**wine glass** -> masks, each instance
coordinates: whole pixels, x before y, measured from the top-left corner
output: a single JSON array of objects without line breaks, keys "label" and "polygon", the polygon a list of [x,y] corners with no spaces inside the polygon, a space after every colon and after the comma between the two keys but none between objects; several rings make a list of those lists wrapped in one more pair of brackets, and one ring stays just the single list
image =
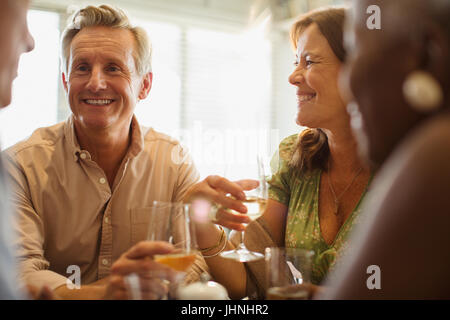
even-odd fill
[{"label": "wine glass", "polygon": [[[252,190],[244,191],[246,198],[243,202],[247,209],[247,214],[252,221],[261,216],[265,210],[267,204],[268,194],[268,187],[266,175],[266,169],[261,156],[257,156],[257,171],[259,186]],[[235,260],[242,262],[248,262],[258,260],[264,258],[264,255],[260,253],[251,251],[244,245],[244,237],[245,231],[241,231],[240,243],[235,249],[227,251],[221,253],[220,256],[224,258]]]}]

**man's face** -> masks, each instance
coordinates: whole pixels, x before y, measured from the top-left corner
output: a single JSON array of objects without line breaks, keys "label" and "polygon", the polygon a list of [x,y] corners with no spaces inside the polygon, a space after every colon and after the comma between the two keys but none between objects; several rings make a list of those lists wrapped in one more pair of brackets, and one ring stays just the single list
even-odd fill
[{"label": "man's face", "polygon": [[[371,0],[354,0],[353,5],[353,15],[349,17],[345,28],[344,41],[348,54],[341,76],[341,88],[346,100],[352,102],[349,106],[352,120],[352,125],[358,140],[362,156],[373,164],[379,165],[385,160],[412,123],[416,121],[416,117],[402,97],[402,87],[405,76],[412,70],[411,55],[406,41],[399,41],[392,37],[392,30],[385,1]],[[381,30],[369,30],[366,25],[366,21],[369,16],[366,12],[367,7],[372,4],[377,4],[381,9],[382,21]]]},{"label": "man's face", "polygon": [[12,84],[17,75],[17,71],[20,55],[25,52],[31,51],[34,47],[34,41],[28,30],[27,21],[27,12],[29,5],[29,0],[0,0],[0,107],[4,107],[10,104],[11,100]]},{"label": "man's face", "polygon": [[97,26],[85,28],[80,31],[74,38],[71,43],[67,74],[63,74],[64,87],[68,95],[70,107],[73,113],[76,128],[100,130],[106,129],[111,130],[126,130],[129,126],[137,101],[147,96],[151,86],[151,74],[143,75],[138,75],[133,54],[135,47],[135,41],[132,33],[128,30]]}]

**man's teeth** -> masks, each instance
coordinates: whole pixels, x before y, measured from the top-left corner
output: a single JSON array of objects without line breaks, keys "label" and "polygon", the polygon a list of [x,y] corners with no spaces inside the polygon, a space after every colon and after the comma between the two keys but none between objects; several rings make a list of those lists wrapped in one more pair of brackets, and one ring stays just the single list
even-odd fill
[{"label": "man's teeth", "polygon": [[316,96],[314,95],[299,95],[298,98],[299,101],[302,102],[310,100]]},{"label": "man's teeth", "polygon": [[99,100],[89,99],[84,101],[86,101],[86,103],[96,105],[105,105],[109,104],[114,100],[103,99]]}]

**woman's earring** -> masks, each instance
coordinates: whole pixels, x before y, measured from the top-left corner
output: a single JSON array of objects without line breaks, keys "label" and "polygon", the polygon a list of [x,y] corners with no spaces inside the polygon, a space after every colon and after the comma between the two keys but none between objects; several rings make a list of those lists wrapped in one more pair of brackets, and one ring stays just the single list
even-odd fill
[{"label": "woman's earring", "polygon": [[440,108],[443,101],[443,93],[439,83],[430,73],[423,71],[412,71],[406,78],[403,84],[403,95],[408,104],[415,110],[422,113],[427,113],[435,111]]}]

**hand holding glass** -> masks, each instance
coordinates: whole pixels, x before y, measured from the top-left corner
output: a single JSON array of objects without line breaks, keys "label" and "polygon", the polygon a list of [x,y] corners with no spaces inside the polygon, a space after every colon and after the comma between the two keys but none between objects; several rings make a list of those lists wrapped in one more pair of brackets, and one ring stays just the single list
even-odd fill
[{"label": "hand holding glass", "polygon": [[[145,277],[146,284],[151,283],[153,288],[153,292],[157,292],[156,298],[167,300],[169,292],[176,292],[178,286],[182,283],[185,273],[194,262],[196,258],[197,250],[197,245],[195,236],[194,223],[191,223],[192,216],[192,210],[190,205],[181,203],[175,203],[155,201],[149,211],[148,222],[148,231],[147,240],[154,241],[163,241],[171,243],[175,248],[171,253],[154,255],[152,259],[173,269],[181,272],[171,282],[166,280],[164,273],[153,272]],[[132,299],[142,299],[141,293],[143,280],[142,275],[132,274],[127,277],[127,283],[129,292]]]},{"label": "hand holding glass", "polygon": [[[266,171],[261,157],[257,157],[258,178],[259,186],[255,189],[247,191],[244,191],[246,198],[243,202],[247,209],[247,214],[252,221],[261,216],[264,212],[266,207],[268,196],[268,185],[266,181]],[[244,235],[245,231],[241,231],[241,243],[233,250],[223,252],[219,255],[222,257],[242,262],[246,262],[258,260],[264,258],[264,255],[260,253],[251,251],[247,249],[244,243]]]}]

